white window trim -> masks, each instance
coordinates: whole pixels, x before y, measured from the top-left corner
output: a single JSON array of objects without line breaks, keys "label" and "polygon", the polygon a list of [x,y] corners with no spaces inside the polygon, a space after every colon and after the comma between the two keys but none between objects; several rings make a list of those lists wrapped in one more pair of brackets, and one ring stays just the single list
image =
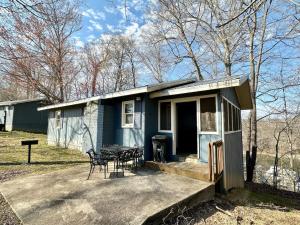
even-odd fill
[{"label": "white window trim", "polygon": [[[233,107],[234,107],[239,110],[240,114],[241,113],[241,109],[238,107],[233,103],[225,97],[223,96],[221,97],[229,103],[231,104],[226,107],[228,108],[229,106],[232,107],[232,111],[233,111]],[[225,131],[224,129],[224,134],[231,134],[235,133],[242,132],[242,128],[241,124],[240,124],[240,128],[239,130],[231,131]],[[232,115],[232,129],[233,127],[233,122],[234,124],[233,119],[233,112]],[[228,125],[228,129],[229,127],[229,121],[227,117]],[[240,123],[242,122],[240,121],[238,121],[238,126],[239,124]],[[241,115],[240,118],[241,120]],[[224,120],[224,117],[223,118]]]},{"label": "white window trim", "polygon": [[[158,103],[158,132],[167,133],[172,133],[172,100],[160,100]],[[171,126],[170,130],[162,130],[160,126],[161,122],[160,124],[161,121],[160,114],[161,107],[161,103],[163,103],[164,102],[170,102],[171,106]]]},{"label": "white window trim", "polygon": [[[55,128],[57,129],[61,129],[62,127],[62,114],[61,110],[56,110],[54,114],[55,120]],[[58,113],[60,117],[59,122],[59,126],[57,126],[57,117]]]},{"label": "white window trim", "polygon": [[[176,103],[187,102],[191,102],[195,101],[196,102],[196,106],[197,130],[197,158],[200,159],[200,150],[199,135],[202,134],[206,135],[213,134],[219,135],[220,134],[219,129],[219,122],[221,114],[220,115],[218,104],[218,94],[209,94],[211,95],[206,95],[191,97],[174,98],[170,99],[159,100],[158,102],[171,102],[171,131],[163,131],[159,129],[160,128],[159,123],[160,125],[160,112],[158,108],[158,131],[158,132],[167,133],[171,133],[172,135],[172,154],[176,156],[177,141],[176,112]],[[201,132],[200,103],[200,99],[203,98],[207,98],[210,97],[215,97],[216,103],[216,132]],[[158,103],[158,107],[160,106]]]},{"label": "white window trim", "polygon": [[[135,105],[134,100],[129,100],[131,101],[124,101],[122,102],[121,117],[121,127],[124,128],[133,128],[134,126],[135,109]],[[133,106],[133,120],[131,124],[125,124],[125,104],[132,104]]]},{"label": "white window trim", "polygon": [[[210,95],[200,96],[199,103],[199,125],[200,123],[199,130],[200,128],[199,133],[200,134],[211,134],[218,135],[219,133],[219,123],[218,125],[219,121],[218,100],[217,94],[214,94]],[[201,99],[204,98],[211,98],[209,97],[213,97],[215,98],[216,112],[215,117],[216,127],[216,131],[201,131]]]}]

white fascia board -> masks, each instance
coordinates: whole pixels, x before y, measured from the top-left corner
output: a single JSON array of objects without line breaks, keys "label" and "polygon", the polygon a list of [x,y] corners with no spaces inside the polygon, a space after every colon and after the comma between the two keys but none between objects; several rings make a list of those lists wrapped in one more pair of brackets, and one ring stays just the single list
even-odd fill
[{"label": "white fascia board", "polygon": [[30,99],[18,100],[8,101],[0,102],[0,106],[11,106],[13,105],[26,103],[35,102],[45,100],[44,98],[40,98],[36,99]]},{"label": "white fascia board", "polygon": [[200,84],[196,86],[192,86],[179,88],[169,89],[152,93],[150,94],[150,98],[154,98],[168,96],[183,94],[198,92],[210,90],[220,89],[224,88],[241,86],[240,85],[241,79],[239,78],[234,78],[236,79],[225,80],[209,83],[204,84]]},{"label": "white fascia board", "polygon": [[61,108],[69,106],[77,105],[82,104],[93,101],[96,101],[101,99],[101,96],[97,96],[93,97],[84,99],[71,102],[63,103],[56,104],[42,107],[40,107],[36,110],[40,111],[52,109]]},{"label": "white fascia board", "polygon": [[146,86],[142,86],[144,87],[140,87],[132,89],[116,92],[105,94],[101,96],[101,99],[107,99],[119,97],[138,94],[145,93],[149,92],[148,91],[148,87]]},{"label": "white fascia board", "polygon": [[127,90],[116,92],[106,94],[89,98],[84,99],[71,102],[63,103],[56,104],[42,107],[39,107],[38,110],[39,111],[66,107],[76,105],[87,103],[93,101],[97,101],[101,99],[107,99],[125,96],[137,94],[145,93],[149,90],[148,89],[145,85],[145,87],[141,87]]},{"label": "white fascia board", "polygon": [[192,79],[179,80],[175,81],[169,82],[153,85],[148,86],[148,92],[152,92],[162,90],[160,89],[171,88],[175,86],[182,85],[195,82],[195,79],[192,78]]}]

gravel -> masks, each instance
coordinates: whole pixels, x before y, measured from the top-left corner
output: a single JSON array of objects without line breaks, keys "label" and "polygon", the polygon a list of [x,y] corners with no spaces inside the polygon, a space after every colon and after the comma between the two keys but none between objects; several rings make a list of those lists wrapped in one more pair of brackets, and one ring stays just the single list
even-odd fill
[{"label": "gravel", "polygon": [[3,225],[20,225],[22,224],[18,217],[16,215],[13,211],[10,206],[1,193],[0,194],[0,224]]}]

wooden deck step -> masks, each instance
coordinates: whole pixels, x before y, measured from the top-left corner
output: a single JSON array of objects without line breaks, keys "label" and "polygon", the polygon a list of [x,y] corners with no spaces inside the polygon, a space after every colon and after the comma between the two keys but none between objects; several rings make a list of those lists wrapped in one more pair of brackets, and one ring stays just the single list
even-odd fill
[{"label": "wooden deck step", "polygon": [[200,163],[180,162],[176,162],[162,163],[150,161],[146,161],[145,164],[146,167],[152,169],[163,171],[167,173],[179,175],[188,177],[208,182],[209,180],[208,165],[204,163]]},{"label": "wooden deck step", "polygon": [[198,163],[198,161],[197,154],[188,154],[190,155],[180,156],[179,154],[178,158],[178,161],[181,162],[197,163]]}]

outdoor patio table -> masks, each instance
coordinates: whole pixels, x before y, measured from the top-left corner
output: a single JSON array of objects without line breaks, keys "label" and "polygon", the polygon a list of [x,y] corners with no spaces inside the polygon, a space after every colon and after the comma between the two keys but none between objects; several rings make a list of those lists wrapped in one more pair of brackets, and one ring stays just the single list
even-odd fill
[{"label": "outdoor patio table", "polygon": [[[117,167],[118,170],[119,162],[121,154],[127,151],[129,151],[133,149],[133,147],[124,146],[114,145],[111,146],[102,147],[100,150],[101,154],[103,154],[104,157],[110,159],[114,161],[114,171]],[[117,166],[115,164],[116,162]]]}]

